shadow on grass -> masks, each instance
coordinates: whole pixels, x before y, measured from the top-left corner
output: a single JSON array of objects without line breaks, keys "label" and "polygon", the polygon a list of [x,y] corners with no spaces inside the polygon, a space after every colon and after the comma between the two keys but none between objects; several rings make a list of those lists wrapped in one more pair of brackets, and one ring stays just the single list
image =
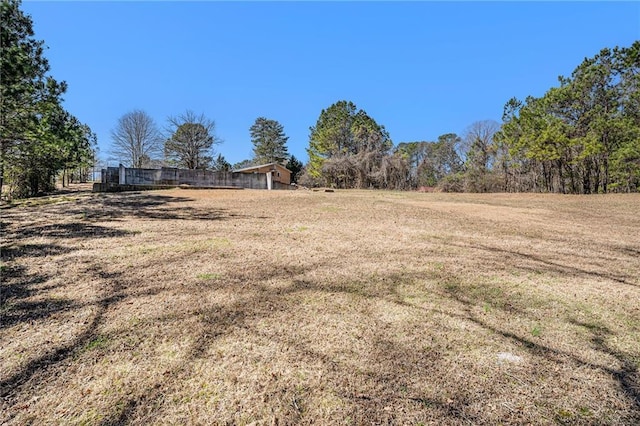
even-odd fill
[{"label": "shadow on grass", "polygon": [[592,342],[595,350],[612,357],[616,359],[620,367],[616,369],[608,366],[594,363],[586,360],[575,354],[553,348],[494,325],[490,324],[471,310],[477,306],[474,294],[466,294],[466,287],[462,285],[452,285],[445,288],[445,295],[459,303],[464,307],[465,315],[459,315],[448,312],[441,313],[469,321],[485,329],[521,345],[531,354],[543,358],[548,361],[559,364],[564,364],[568,361],[579,368],[584,367],[610,375],[618,384],[620,389],[634,408],[630,418],[631,424],[638,424],[640,420],[640,379],[637,366],[631,354],[625,354],[606,345],[606,337],[615,337],[609,329],[595,324],[585,323],[569,318],[568,323],[585,328],[592,334]]},{"label": "shadow on grass", "polygon": [[105,238],[120,237],[132,234],[131,232],[93,224],[85,222],[73,222],[69,223],[63,223],[31,226],[20,230],[14,234],[15,237],[20,238],[40,237],[62,239],[84,239]]},{"label": "shadow on grass", "polygon": [[[181,391],[182,380],[193,377],[196,361],[208,357],[211,350],[219,340],[236,332],[246,333],[281,346],[283,354],[290,354],[297,362],[320,363],[329,388],[333,387],[338,390],[338,396],[349,406],[344,413],[344,419],[349,419],[355,424],[393,424],[403,422],[407,410],[419,413],[416,418],[424,420],[438,418],[449,422],[476,424],[483,420],[469,410],[471,400],[463,388],[445,399],[422,394],[411,387],[414,376],[429,377],[442,368],[440,354],[398,344],[385,338],[382,331],[370,342],[369,356],[373,365],[367,364],[367,372],[356,372],[348,363],[312,349],[291,335],[267,333],[256,327],[257,323],[292,309],[290,298],[301,292],[319,292],[331,294],[349,294],[356,297],[373,298],[380,297],[361,289],[362,283],[337,283],[324,285],[307,280],[295,279],[298,273],[294,269],[272,267],[264,269],[258,276],[273,280],[288,279],[292,284],[281,288],[245,284],[243,292],[252,294],[230,305],[205,305],[193,312],[199,324],[191,345],[181,363],[162,375],[172,380],[162,378],[116,404],[120,408],[102,420],[101,425],[119,425],[133,423],[153,423],[162,418],[162,407],[167,395]],[[314,420],[304,416],[309,391],[298,387],[294,388],[285,384],[271,384],[274,388],[265,396],[277,414],[272,421],[289,424]],[[392,298],[397,294],[395,287],[403,281],[399,275],[386,277],[383,299]],[[162,323],[169,318],[175,322],[182,319],[168,316],[155,319],[154,323]],[[229,281],[233,283],[243,282],[240,276]],[[218,284],[220,288],[232,285],[227,282]],[[384,330],[383,324],[378,324],[379,330]]]},{"label": "shadow on grass", "polygon": [[[633,356],[622,352],[611,347],[606,341],[615,336],[607,327],[603,327],[595,323],[589,323],[580,321],[570,318],[569,323],[582,327],[592,335],[591,340],[596,350],[609,355],[616,359],[620,365],[619,369],[610,371],[617,381],[624,392],[635,404],[636,408],[640,411],[640,374],[638,370],[638,365],[640,362],[640,356],[636,355],[636,360],[634,361]],[[636,419],[640,423],[640,413]]]},{"label": "shadow on grass", "polygon": [[[80,348],[84,346],[96,336],[96,329],[101,324],[104,313],[110,306],[125,297],[118,292],[118,281],[110,283],[109,288],[106,292],[106,296],[96,303],[96,312],[92,319],[80,334],[78,334],[70,343],[49,351],[43,355],[30,361],[9,377],[0,382],[0,397],[7,399],[19,392],[21,386],[34,377],[45,378],[47,371],[55,366],[69,357]],[[30,311],[25,315],[33,320],[37,315],[37,311]],[[53,313],[48,310],[47,314]]]},{"label": "shadow on grass", "polygon": [[74,301],[67,299],[46,299],[39,301],[20,301],[13,303],[3,303],[1,309],[3,310],[2,321],[0,325],[0,329],[10,327],[17,323],[24,322],[29,323],[46,318],[59,312],[69,310],[74,308]]},{"label": "shadow on grass", "polygon": [[[155,194],[144,192],[126,192],[124,193],[108,193],[88,194],[84,197],[70,202],[56,203],[32,207],[27,205],[21,208],[15,208],[5,214],[9,222],[18,220],[22,217],[27,218],[35,212],[42,212],[50,215],[54,215],[59,219],[72,218],[74,223],[64,225],[69,228],[60,227],[60,225],[51,225],[47,228],[22,231],[25,236],[37,235],[38,230],[53,237],[64,237],[67,231],[71,234],[80,232],[88,236],[92,236],[92,230],[97,235],[109,236],[104,229],[97,228],[93,229],[86,222],[101,221],[115,221],[127,218],[167,220],[218,220],[247,218],[252,219],[263,219],[267,217],[260,217],[241,215],[222,209],[213,209],[189,206],[183,204],[196,201],[192,198]],[[75,230],[73,226],[79,226],[84,223],[84,228]]]},{"label": "shadow on grass", "polygon": [[[489,323],[474,313],[478,302],[475,292],[467,294],[467,288],[453,274],[429,272],[409,274],[393,273],[376,277],[372,287],[366,280],[347,282],[338,280],[326,283],[301,278],[302,272],[327,266],[314,263],[307,268],[285,267],[274,265],[263,266],[254,276],[260,276],[260,282],[247,281],[241,270],[228,280],[219,280],[206,288],[193,290],[205,292],[215,289],[232,289],[246,295],[230,305],[204,303],[184,315],[195,316],[198,325],[194,328],[190,346],[181,362],[139,388],[123,391],[123,397],[103,419],[101,425],[161,422],[167,396],[181,392],[184,381],[194,377],[197,361],[208,356],[220,340],[237,332],[248,333],[266,342],[277,342],[283,354],[299,362],[322,366],[322,377],[328,389],[333,389],[345,407],[341,415],[356,424],[388,424],[428,422],[455,424],[478,424],[490,422],[493,418],[478,412],[478,401],[464,383],[447,385],[447,394],[429,394],[414,385],[416,378],[423,380],[441,376],[449,365],[441,351],[408,346],[390,338],[384,324],[376,319],[372,339],[367,342],[367,358],[361,361],[365,367],[363,371],[355,371],[349,363],[307,345],[294,335],[276,332],[258,327],[260,320],[276,320],[275,315],[297,308],[292,305],[292,297],[302,292],[322,293],[328,296],[344,294],[358,298],[387,301],[409,309],[418,309],[429,315],[437,314],[470,322],[509,341],[517,342],[533,355],[553,363],[583,367],[611,375],[639,413],[637,371],[628,361],[629,357],[610,348],[603,339],[611,332],[605,328],[574,322],[576,326],[584,327],[594,334],[593,343],[599,351],[616,357],[623,367],[616,369],[588,362],[573,354],[552,348]],[[13,377],[1,382],[2,395],[9,403],[30,380],[45,380],[64,360],[81,353],[82,349],[100,336],[97,330],[106,311],[114,304],[146,293],[136,294],[116,285],[109,289],[99,303],[94,319],[73,342],[31,362]],[[304,388],[292,389],[291,384],[273,382],[267,392],[278,421],[287,424],[314,420],[305,415],[310,391]],[[425,278],[431,280],[441,280],[443,288],[441,296],[456,303],[463,313],[427,309],[405,302],[397,286]],[[286,280],[290,285],[276,288],[261,285],[263,276],[271,280]],[[167,321],[183,321],[170,312],[164,317],[153,318],[152,323],[163,324]],[[522,418],[515,414],[504,413],[502,420],[508,422],[522,422]],[[118,283],[119,276],[105,275],[99,270],[94,270],[95,277],[107,277],[111,283]],[[117,341],[119,332],[114,332],[108,339]],[[525,316],[525,310],[516,312]],[[640,420],[638,416],[628,420]]]},{"label": "shadow on grass", "polygon": [[27,267],[21,266],[4,266],[2,273],[2,281],[0,295],[0,329],[8,326],[9,321],[8,317],[12,315],[10,303],[20,303],[21,300],[29,298],[37,292],[32,287],[45,283],[50,278],[46,275],[42,274],[30,274],[26,272]]},{"label": "shadow on grass", "polygon": [[[0,227],[2,231],[3,243],[0,247],[0,257],[2,261],[2,286],[0,294],[0,328],[5,328],[22,321],[31,321],[44,318],[69,307],[70,301],[58,300],[43,300],[36,302],[24,301],[41,291],[38,286],[48,281],[52,277],[42,272],[31,273],[24,265],[18,265],[16,261],[24,262],[31,258],[52,257],[52,262],[56,261],[55,256],[68,254],[78,249],[78,243],[74,241],[67,246],[56,243],[63,240],[88,240],[123,237],[132,234],[132,232],[92,223],[91,220],[116,220],[127,217],[161,220],[211,220],[242,219],[243,216],[220,210],[202,209],[181,205],[194,200],[184,197],[177,197],[145,193],[120,193],[116,194],[92,194],[76,202],[56,203],[32,207],[16,208],[4,214]],[[43,214],[55,214],[54,223],[31,223],[34,215]],[[43,238],[48,242],[21,242],[31,238]],[[30,225],[20,225],[24,221]]]},{"label": "shadow on grass", "polygon": [[[5,245],[0,248],[0,257],[4,263],[15,259],[24,257],[27,258],[53,256],[70,253],[74,249],[51,243],[29,243],[25,244]],[[15,272],[7,275],[8,277],[15,276]]]},{"label": "shadow on grass", "polygon": [[71,208],[70,213],[82,216],[91,221],[98,220],[117,220],[125,218],[168,220],[223,220],[231,217],[240,218],[242,215],[234,215],[223,209],[198,208],[181,204],[194,201],[192,198],[133,192],[133,193],[98,194],[88,200]]},{"label": "shadow on grass", "polygon": [[68,299],[48,298],[33,301],[29,299],[52,288],[42,286],[52,278],[50,273],[39,270],[32,272],[26,265],[36,258],[51,258],[51,262],[56,262],[55,257],[71,253],[76,250],[78,246],[64,246],[53,243],[19,243],[23,239],[31,237],[39,237],[60,239],[65,238],[77,238],[81,239],[98,238],[106,238],[127,235],[125,231],[83,223],[72,223],[55,225],[35,226],[22,229],[5,234],[6,238],[13,242],[0,247],[0,258],[2,262],[2,279],[0,295],[0,329],[7,328],[21,322],[29,323],[38,320],[44,319],[56,313],[70,309],[74,306],[74,302]]},{"label": "shadow on grass", "polygon": [[624,255],[629,256],[635,259],[640,259],[640,248],[626,245],[628,246],[613,246],[613,249]]},{"label": "shadow on grass", "polygon": [[[121,283],[120,274],[108,273],[104,274],[99,268],[94,268],[91,272],[95,279],[108,278],[103,281],[102,296],[98,301],[87,303],[78,303],[67,300],[62,300],[58,303],[44,302],[40,303],[22,302],[17,303],[17,308],[23,308],[23,313],[30,321],[53,314],[55,311],[78,309],[90,306],[96,307],[92,318],[83,328],[69,343],[46,351],[43,355],[31,360],[9,376],[0,381],[0,398],[7,402],[19,395],[23,386],[29,386],[28,384],[32,379],[41,382],[46,381],[48,377],[56,374],[55,369],[66,361],[78,355],[93,342],[101,336],[97,329],[103,324],[105,313],[115,305],[127,299],[158,294],[159,289],[137,289],[130,291]],[[15,312],[11,315],[20,315]],[[20,321],[26,320],[20,317]]]},{"label": "shadow on grass", "polygon": [[20,257],[25,257],[29,258],[56,255],[70,252],[72,250],[53,244],[28,244],[18,247],[1,247],[2,273],[2,281],[0,285],[0,330],[14,325],[20,322],[29,322],[43,318],[65,309],[71,301],[50,298],[36,302],[27,300],[42,291],[50,289],[41,287],[52,277],[47,273],[39,272],[32,273],[26,266],[15,264],[13,260]]},{"label": "shadow on grass", "polygon": [[[630,286],[636,287],[640,287],[640,283],[632,280],[635,277],[607,272],[602,272],[580,268],[544,258],[533,254],[520,252],[516,250],[510,250],[492,246],[488,246],[480,244],[464,244],[450,243],[450,245],[462,248],[469,248],[493,254],[499,253],[506,256],[501,256],[502,263],[509,264],[514,268],[519,269],[526,270],[537,273],[552,273],[567,276],[594,278],[603,279]],[[511,259],[519,259],[529,263],[531,266],[526,266],[519,262],[510,262]]]},{"label": "shadow on grass", "polygon": [[[100,290],[102,296],[97,302],[85,303],[59,298],[41,298],[29,300],[52,287],[45,284],[53,277],[49,274],[40,271],[32,272],[28,260],[50,256],[52,262],[59,262],[59,258],[78,249],[82,241],[92,240],[96,238],[115,238],[128,236],[131,232],[92,223],[96,220],[107,221],[131,218],[158,220],[219,220],[252,218],[218,209],[213,210],[182,205],[193,200],[189,198],[149,194],[124,193],[92,195],[77,202],[49,203],[33,206],[22,206],[3,211],[1,256],[2,278],[0,297],[0,329],[11,327],[21,323],[30,323],[51,317],[61,312],[77,310],[91,305],[95,307],[95,313],[90,321],[67,344],[46,349],[42,355],[25,363],[12,373],[0,379],[0,399],[4,408],[35,381],[42,382],[57,374],[57,370],[68,360],[82,353],[83,349],[100,337],[98,329],[103,323],[105,313],[115,305],[129,298],[155,294],[159,291],[156,287],[143,291],[127,290],[120,275],[103,271],[99,267],[89,271],[96,283],[102,283]],[[28,242],[29,238],[41,238],[48,242]],[[38,221],[39,217],[33,215],[49,216],[51,220]],[[75,240],[67,247],[56,242]]]},{"label": "shadow on grass", "polygon": [[[346,405],[343,415],[355,424],[393,424],[407,422],[406,413],[413,413],[411,418],[413,423],[434,421],[451,424],[478,424],[490,422],[491,418],[479,413],[473,391],[463,386],[447,385],[448,396],[421,393],[411,382],[416,378],[440,377],[450,365],[446,364],[443,353],[423,348],[410,347],[388,338],[384,324],[378,321],[373,328],[377,330],[374,340],[368,341],[368,356],[364,371],[357,372],[347,363],[310,347],[294,335],[273,332],[255,327],[259,322],[291,309],[291,297],[301,292],[318,292],[330,295],[347,294],[353,297],[386,301],[411,309],[425,309],[404,301],[398,289],[398,285],[425,278],[441,280],[445,289],[441,296],[458,304],[465,314],[427,309],[426,314],[438,314],[470,322],[505,339],[519,344],[532,354],[549,362],[564,365],[568,363],[608,374],[617,381],[623,393],[638,412],[637,371],[626,356],[610,349],[603,341],[594,340],[598,350],[616,357],[622,366],[619,370],[589,362],[574,354],[549,347],[489,323],[474,313],[478,301],[476,292],[466,296],[466,289],[455,276],[431,272],[424,274],[390,274],[376,277],[376,286],[370,287],[366,281],[320,283],[310,280],[297,278],[303,271],[296,268],[264,267],[256,275],[267,280],[289,280],[291,285],[275,288],[245,282],[242,275],[217,284],[218,289],[243,284],[242,291],[250,296],[230,305],[204,305],[192,313],[198,318],[199,326],[183,361],[167,374],[172,380],[149,383],[145,390],[120,401],[117,405],[122,408],[103,419],[101,425],[116,425],[141,422],[152,423],[162,418],[162,406],[166,396],[180,391],[182,381],[193,377],[195,361],[206,358],[221,338],[240,331],[280,345],[284,354],[299,362],[322,365],[322,376]],[[274,384],[268,396],[276,413],[275,422],[293,423],[310,421],[305,415],[305,399],[310,393],[303,388],[292,389],[290,384]],[[523,422],[517,411],[503,415],[502,421]],[[526,316],[526,310],[517,309],[525,302],[514,302],[515,310],[509,312]],[[633,422],[640,419],[637,413],[628,419]],[[593,329],[598,333],[608,333],[607,329]],[[317,264],[306,270],[324,266]]]}]

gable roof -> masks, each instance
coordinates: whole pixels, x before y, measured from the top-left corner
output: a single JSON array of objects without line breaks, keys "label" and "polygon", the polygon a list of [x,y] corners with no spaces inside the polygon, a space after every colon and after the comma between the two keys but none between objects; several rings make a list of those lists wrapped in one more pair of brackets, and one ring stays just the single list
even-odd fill
[{"label": "gable roof", "polygon": [[280,168],[288,171],[291,172],[290,170],[280,164],[276,163],[266,163],[268,164],[257,165],[239,169],[234,169],[233,172],[243,172],[270,166]]}]

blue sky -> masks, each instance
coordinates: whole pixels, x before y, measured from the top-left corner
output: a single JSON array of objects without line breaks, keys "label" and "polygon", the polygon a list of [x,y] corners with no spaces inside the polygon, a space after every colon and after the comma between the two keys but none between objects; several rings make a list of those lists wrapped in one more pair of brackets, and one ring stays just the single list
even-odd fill
[{"label": "blue sky", "polygon": [[394,143],[435,139],[443,133],[462,133],[474,121],[489,119],[500,120],[504,103],[511,97],[540,96],[557,82],[558,75],[568,75],[586,57],[594,56],[603,47],[628,46],[640,37],[640,3],[606,2],[195,2],[26,2],[22,9],[33,17],[36,38],[45,40],[52,76],[69,84],[64,106],[97,133],[102,158],[108,158],[110,132],[121,115],[134,109],[144,109],[163,128],[167,117],[191,109],[216,121],[217,135],[225,141],[216,148],[232,163],[252,157],[249,128],[259,115],[280,121],[289,137],[289,152],[306,162],[309,129],[317,120],[321,110],[342,99],[351,101],[387,128]]}]

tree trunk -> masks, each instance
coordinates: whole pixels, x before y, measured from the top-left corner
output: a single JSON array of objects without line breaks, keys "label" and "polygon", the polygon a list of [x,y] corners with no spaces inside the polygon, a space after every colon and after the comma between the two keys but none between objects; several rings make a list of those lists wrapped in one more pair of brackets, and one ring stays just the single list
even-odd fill
[{"label": "tree trunk", "polygon": [[604,160],[604,175],[602,183],[603,190],[604,194],[608,192],[609,172],[609,167],[608,156],[605,156],[603,162]]},{"label": "tree trunk", "polygon": [[565,184],[563,172],[563,163],[561,158],[560,158],[556,161],[558,161],[558,168],[559,178],[560,192],[564,194],[566,193],[565,188]]},{"label": "tree trunk", "polygon": [[6,140],[0,139],[0,192],[4,183],[4,175],[5,153],[5,141]]},{"label": "tree trunk", "polygon": [[582,190],[583,194],[590,194],[591,184],[591,165],[589,160],[588,158],[584,160],[583,182],[583,186]]}]

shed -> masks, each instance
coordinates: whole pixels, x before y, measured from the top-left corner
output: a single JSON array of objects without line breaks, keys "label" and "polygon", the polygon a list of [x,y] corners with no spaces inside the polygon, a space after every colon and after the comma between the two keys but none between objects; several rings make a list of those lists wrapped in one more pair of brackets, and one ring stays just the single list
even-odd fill
[{"label": "shed", "polygon": [[244,173],[248,174],[255,173],[271,173],[271,178],[273,182],[278,182],[285,185],[290,185],[291,181],[291,171],[285,167],[277,163],[267,163],[269,164],[258,165],[240,169],[233,170],[233,172],[238,173]]}]

